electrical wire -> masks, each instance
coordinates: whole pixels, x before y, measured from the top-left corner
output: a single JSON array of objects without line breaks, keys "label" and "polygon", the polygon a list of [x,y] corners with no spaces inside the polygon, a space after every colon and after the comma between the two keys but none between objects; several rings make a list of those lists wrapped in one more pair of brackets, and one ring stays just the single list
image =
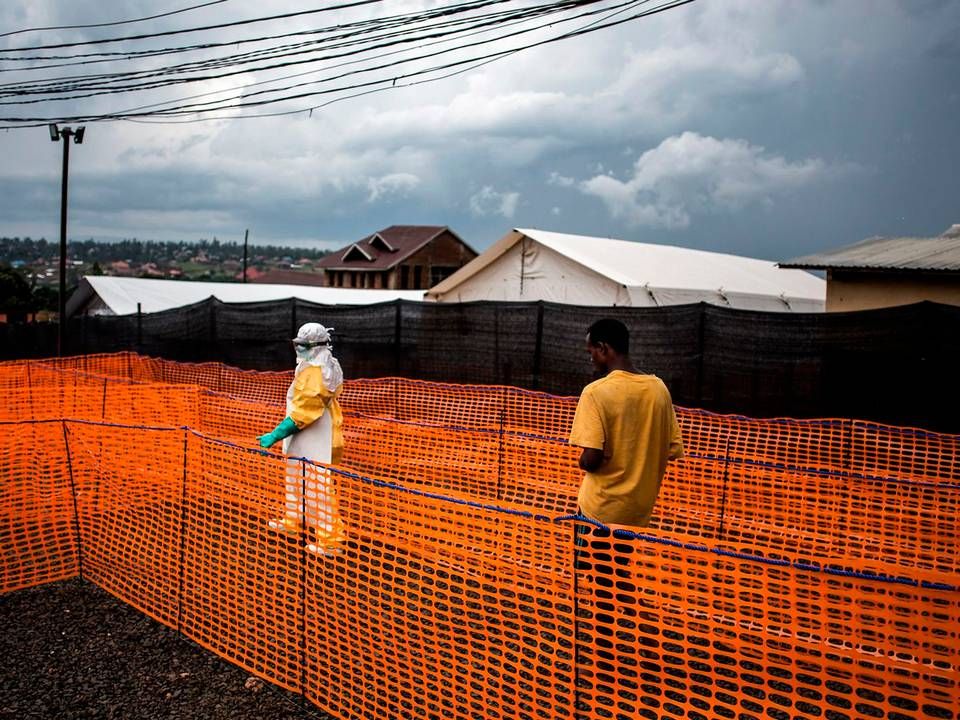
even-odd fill
[{"label": "electrical wire", "polygon": [[[185,96],[176,100],[159,102],[125,109],[118,113],[122,114],[152,108],[162,107],[179,101],[196,99],[233,92],[232,88]],[[308,71],[285,75],[270,79],[246,84],[244,90],[283,81],[317,74],[319,70],[308,70]],[[325,69],[333,69],[363,62],[363,58],[344,62],[329,66]],[[492,32],[490,27],[462,34],[465,37]],[[430,46],[447,42],[447,38],[428,42],[419,47]],[[406,52],[406,48],[385,53],[380,57],[386,57]],[[523,19],[502,23],[505,27],[524,22]],[[371,91],[366,91],[350,97],[368,94]],[[478,64],[477,66],[487,64],[487,60]],[[130,120],[134,122],[148,122],[142,120],[136,121]],[[463,70],[455,74],[467,71]],[[324,106],[330,104],[324,102]]]},{"label": "electrical wire", "polygon": [[0,53],[33,51],[115,43],[157,38],[183,34],[236,27],[258,23],[328,12],[384,2],[387,0],[354,0],[347,2],[316,9],[260,17],[226,23],[135,35],[120,37],[97,39],[75,42],[33,46],[21,48],[10,48],[0,49]]},{"label": "electrical wire", "polygon": [[[138,124],[165,125],[193,124],[203,122],[227,120],[267,118],[305,114],[312,116],[313,111],[347,100],[391,90],[406,88],[450,78],[496,62],[519,52],[526,48],[521,48],[504,52],[488,59],[483,60],[433,78],[423,79],[405,83],[394,82],[389,87],[371,89],[333,99],[314,106],[292,110],[241,115],[211,116],[189,119],[172,120],[168,119],[160,120],[119,118],[123,121]],[[695,0],[680,0],[666,7],[660,7],[639,15],[641,16],[650,15],[693,2]],[[602,21],[599,20],[584,26],[585,29]],[[620,14],[626,10],[619,10],[611,14],[611,17]],[[558,41],[566,38],[560,37],[543,43]],[[641,0],[640,5],[650,1]]]},{"label": "electrical wire", "polygon": [[[369,60],[380,63],[347,71],[320,79],[251,92],[250,88],[366,62],[367,58],[357,58],[324,68],[248,84],[235,96],[207,102],[189,101],[237,91],[232,89],[197,94],[109,113],[50,117],[0,117],[1,129],[40,126],[53,121],[64,122],[127,121],[145,123],[178,123],[288,115],[307,113],[355,97],[432,82],[457,75],[526,50],[599,31],[691,3],[695,0],[667,0],[649,8],[650,0],[631,0],[599,8],[586,6],[604,5],[603,0],[567,0],[517,9],[446,21],[440,26],[401,31],[389,26],[381,35],[366,39],[359,49],[349,50],[357,44],[344,38],[340,48],[328,42],[326,49],[338,49],[344,52],[250,69],[232,69],[217,78],[311,62],[321,62],[361,53],[374,54]],[[564,23],[571,23],[588,17],[593,18],[589,23],[550,37],[473,56],[397,72],[402,66],[434,59],[453,52],[474,52],[487,46],[499,44]],[[389,57],[478,35],[490,34],[503,29],[511,29],[498,35],[387,62],[381,62]],[[250,113],[246,110],[281,103],[289,103],[339,94],[326,101],[291,110]],[[199,81],[196,77],[171,77],[174,73],[157,72],[156,87]],[[332,87],[333,82],[355,75],[379,73],[387,75]],[[517,25],[544,15],[546,22],[516,29]],[[551,19],[548,15],[579,9],[577,14]],[[150,82],[123,91],[156,89]],[[210,61],[232,67],[228,60],[215,58]],[[312,85],[326,85],[311,91],[296,92]],[[104,94],[122,94],[117,88],[108,88]],[[417,47],[387,50],[420,42]],[[476,11],[478,3],[461,3]],[[13,104],[49,101],[52,97],[45,100],[20,101]]]},{"label": "electrical wire", "polygon": [[[599,24],[593,23],[591,29],[581,29],[545,40],[512,49],[497,52],[467,60],[458,61],[398,76],[392,79],[379,79],[346,87],[299,94],[278,99],[253,102],[245,102],[213,109],[218,110],[230,109],[234,110],[315,96],[372,86],[390,81],[393,87],[400,80],[429,74],[446,69],[476,63],[481,65],[490,63],[521,51],[575,37],[657,13],[693,2],[695,0],[675,0],[663,6],[634,15],[626,19]],[[196,109],[186,106],[154,113],[155,116],[172,116],[197,113]],[[414,83],[407,83],[407,86],[422,84],[462,73],[463,69],[438,78],[422,79]]]},{"label": "electrical wire", "polygon": [[[251,98],[267,92],[281,92],[319,83],[342,79],[348,76],[396,67],[400,65],[443,55],[455,50],[478,47],[490,43],[487,40],[469,43],[453,48],[401,60],[397,62],[388,63],[346,72],[318,81],[294,84],[285,88],[243,94],[242,98]],[[553,20],[538,26],[527,28],[500,36],[497,41],[534,32],[559,23]],[[157,112],[157,115],[191,113],[201,111],[199,103]],[[490,58],[497,58],[506,54],[512,54],[537,45],[533,44],[519,48],[500,51],[484,56],[466,61],[467,63]],[[424,71],[372,81],[364,85],[373,85],[384,82],[394,82],[402,78],[435,72],[438,68],[430,68]],[[563,18],[560,22],[573,22],[585,16],[593,15],[602,11],[594,10],[569,18]],[[248,101],[231,107],[256,107],[265,101],[252,102]],[[647,0],[627,0],[623,6],[633,6]],[[443,64],[439,69],[445,69],[463,63]],[[311,93],[297,95],[293,98],[308,97]],[[338,91],[319,91],[318,95]],[[266,100],[267,104],[277,100]]]},{"label": "electrical wire", "polygon": [[[7,101],[0,104],[31,104],[48,100],[74,100],[122,91],[153,89],[185,82],[172,75],[208,67],[188,64],[153,70],[143,71],[130,75],[111,76],[105,79],[97,75],[89,84],[78,83],[61,86],[46,86],[40,83],[20,84],[7,84],[0,86],[0,97],[20,96],[38,94],[45,95],[86,90],[91,91],[77,95],[62,95],[56,98],[41,98],[37,100]],[[350,54],[356,54],[355,50],[323,56],[313,55],[304,60],[263,65],[252,68],[240,68],[216,74],[199,75],[189,78],[190,82],[217,80],[246,73],[267,71],[309,63],[316,63]],[[548,12],[556,12],[582,6],[597,4],[602,0],[567,0],[563,2],[522,8],[512,17],[524,17],[533,18]],[[399,44],[406,44],[443,35],[413,36],[410,31],[398,31],[385,38],[400,38],[393,42],[377,44],[367,47],[365,51],[379,50]],[[118,85],[114,83],[127,79],[143,79],[147,78],[164,78],[156,82],[125,85]],[[473,28],[504,21],[501,15],[492,20],[481,16],[479,23],[475,17]],[[288,55],[283,53],[276,57],[297,56],[311,51],[299,50]],[[335,47],[352,47],[355,42],[348,42]]]},{"label": "electrical wire", "polygon": [[[456,11],[468,11],[490,5],[511,2],[511,0],[473,0],[467,2],[437,10],[391,16],[375,20],[358,21],[334,26],[233,41],[144,51],[133,53],[119,53],[124,57],[105,59],[97,62],[103,62],[121,59],[140,59],[159,55],[235,46],[273,39],[279,39],[304,35],[318,35],[336,31],[342,36],[362,35],[379,29],[419,23],[436,16],[449,15]],[[35,84],[59,80],[113,77],[123,75],[123,72],[90,76],[86,75],[66,76],[49,80],[34,80],[29,82]],[[219,60],[226,63],[232,58],[240,58],[256,53],[267,53],[277,48],[267,48],[240,55],[228,56]],[[31,71],[34,67],[0,70],[0,72]],[[24,85],[20,82],[0,84],[0,88]],[[310,43],[303,43],[278,47],[283,48],[296,47]],[[63,66],[70,66],[75,63],[64,63]]]},{"label": "electrical wire", "polygon": [[[392,78],[380,79],[367,82],[310,93],[303,93],[278,99],[248,103],[240,103],[214,109],[219,110],[234,110],[245,107],[255,107],[282,101],[371,87],[355,95],[362,95],[381,91],[398,86],[411,86],[458,74],[471,67],[489,63],[522,50],[579,35],[591,30],[585,27],[556,37],[517,48],[492,53],[488,55],[433,67]],[[616,22],[606,22],[598,27],[596,22],[589,24],[597,29],[615,25],[686,4],[694,0],[682,0],[678,2],[670,2]],[[422,76],[462,65],[468,66],[435,78],[422,78],[416,81],[407,83],[398,83],[402,79]],[[79,117],[63,119],[66,122],[90,121],[96,119],[132,119],[136,116],[132,114],[125,117],[115,115],[92,117]],[[310,111],[339,100],[333,100],[311,108],[275,113],[262,113],[255,115],[261,117],[282,115]],[[170,115],[197,114],[194,108],[175,108],[168,112],[151,114],[156,115]],[[376,88],[371,86],[381,85],[391,81],[391,86]],[[242,116],[231,115],[212,119],[223,119]],[[638,4],[644,4],[650,0],[643,0]]]},{"label": "electrical wire", "polygon": [[[67,60],[85,58],[102,58],[95,61],[81,61],[50,66],[31,66],[20,68],[0,68],[0,72],[13,72],[88,64],[127,59],[137,59],[159,55],[172,54],[227,47],[325,32],[329,32],[330,28],[313,29],[249,38],[245,38],[219,42],[212,42],[139,51],[103,51],[91,53],[79,53],[67,55],[52,55],[3,58],[3,62],[31,62],[54,59],[59,60]],[[417,21],[418,16],[431,14],[457,8],[510,2],[513,0],[486,0],[482,3],[474,0],[447,6],[437,9],[338,24],[337,29],[357,28],[367,25],[406,19],[412,22]]]},{"label": "electrical wire", "polygon": [[114,26],[149,21],[184,13],[198,9],[227,2],[229,0],[212,0],[201,4],[149,16],[126,20],[89,24],[56,26],[38,27],[0,33],[0,38],[7,37],[19,34],[57,30],[64,30],[85,29]]}]

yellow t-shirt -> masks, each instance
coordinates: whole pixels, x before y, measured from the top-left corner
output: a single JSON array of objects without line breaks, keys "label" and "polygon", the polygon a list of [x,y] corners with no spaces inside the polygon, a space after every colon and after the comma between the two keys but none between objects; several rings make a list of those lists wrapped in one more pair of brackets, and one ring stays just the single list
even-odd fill
[{"label": "yellow t-shirt", "polygon": [[603,450],[604,460],[598,471],[586,473],[579,492],[579,505],[585,515],[605,523],[644,526],[648,524],[657,498],[668,459],[677,459],[683,456],[682,439],[669,392],[664,383],[656,376],[616,370],[584,388],[577,407],[569,439],[571,445]]}]

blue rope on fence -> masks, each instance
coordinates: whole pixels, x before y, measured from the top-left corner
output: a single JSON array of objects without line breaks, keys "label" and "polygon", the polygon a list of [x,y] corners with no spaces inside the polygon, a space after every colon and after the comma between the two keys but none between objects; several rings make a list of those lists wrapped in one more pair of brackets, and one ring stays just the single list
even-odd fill
[{"label": "blue rope on fence", "polygon": [[546,523],[577,522],[588,524],[620,540],[632,540],[668,546],[694,552],[704,552],[744,561],[791,568],[798,571],[819,573],[868,581],[894,584],[946,592],[960,592],[960,585],[920,580],[914,578],[859,571],[780,558],[773,558],[695,543],[685,542],[620,528],[612,529],[604,524],[578,513],[553,517],[543,514],[449,496],[439,493],[408,487],[398,483],[373,478],[333,466],[328,466],[305,457],[291,457],[262,448],[248,447],[229,441],[208,436],[188,426],[158,426],[134,425],[77,419],[54,419],[15,421],[0,421],[0,425],[66,423],[109,428],[163,432],[185,431],[202,440],[250,454],[281,460],[295,460],[327,471],[334,475],[354,480],[377,487],[452,504]]},{"label": "blue rope on fence", "polygon": [[730,464],[754,466],[781,471],[822,476],[827,477],[863,480],[912,486],[928,486],[952,489],[960,489],[960,483],[921,481],[867,474],[853,471],[822,469],[744,458],[691,452],[685,453],[685,457],[721,462],[729,462]]},{"label": "blue rope on fence", "polygon": [[474,427],[422,422],[398,419],[391,417],[370,414],[357,411],[344,411],[344,417],[353,417],[381,421],[386,423],[456,432],[484,434],[489,435],[498,435],[502,434],[508,436],[547,442],[555,444],[568,445],[568,441],[564,438],[554,437],[530,433],[492,428]]},{"label": "blue rope on fence", "polygon": [[[685,457],[733,464],[754,466],[786,472],[899,484],[910,486],[927,486],[952,489],[960,489],[960,483],[920,481],[862,473],[851,471],[816,468],[753,459],[693,452],[686,452]],[[387,423],[457,432],[484,434],[490,435],[502,433],[498,428],[480,428],[403,420],[363,413],[356,411],[347,411],[344,416],[378,420]],[[568,440],[563,438],[509,430],[503,430],[503,435],[567,446]]]},{"label": "blue rope on fence", "polygon": [[686,550],[711,553],[719,556],[780,567],[789,567],[799,571],[820,573],[851,578],[953,592],[960,592],[960,585],[945,583],[939,583],[900,576],[851,570],[828,565],[820,565],[781,558],[772,558],[694,543],[688,543],[623,529],[615,529],[612,534],[618,539],[637,540],[674,547]]}]

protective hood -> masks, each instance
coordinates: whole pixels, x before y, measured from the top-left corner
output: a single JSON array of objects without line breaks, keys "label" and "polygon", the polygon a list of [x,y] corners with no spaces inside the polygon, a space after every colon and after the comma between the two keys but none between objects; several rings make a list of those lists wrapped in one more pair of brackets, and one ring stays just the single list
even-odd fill
[{"label": "protective hood", "polygon": [[329,391],[334,392],[339,388],[343,381],[343,374],[339,363],[332,353],[332,345],[331,334],[334,329],[326,327],[318,323],[306,323],[300,327],[297,336],[293,341],[296,352],[297,360],[295,374],[299,374],[308,367],[321,367],[324,384]]}]

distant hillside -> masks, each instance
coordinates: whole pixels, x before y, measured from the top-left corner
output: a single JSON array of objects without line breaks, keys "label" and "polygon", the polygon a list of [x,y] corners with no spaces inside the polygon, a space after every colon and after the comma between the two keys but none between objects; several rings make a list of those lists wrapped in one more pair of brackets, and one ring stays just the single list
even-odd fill
[{"label": "distant hillside", "polygon": [[[156,242],[131,239],[117,242],[75,241],[68,243],[66,285],[68,298],[84,275],[108,275],[147,278],[228,282],[242,281],[243,275],[243,244],[202,240],[191,242]],[[59,242],[42,239],[2,237],[0,241],[0,270],[5,270],[11,287],[29,290],[29,309],[50,310],[57,308],[57,289],[59,285]],[[267,245],[251,245],[248,250],[248,278],[256,277],[266,272],[304,273],[313,279],[303,284],[320,284],[313,281],[319,275],[313,264],[329,252],[325,250]],[[10,308],[19,312],[23,302],[11,303]]]},{"label": "distant hillside", "polygon": [[[118,242],[72,241],[68,242],[68,259],[92,263],[96,262],[103,266],[118,260],[131,264],[185,262],[197,257],[204,257],[213,263],[231,260],[243,260],[243,244],[234,242],[220,242],[215,238],[211,241],[206,240],[171,242],[142,241],[135,239],[123,240]],[[31,265],[38,261],[51,262],[59,256],[59,242],[42,239],[1,237],[0,242],[0,263]],[[330,252],[326,250],[270,245],[251,245],[248,249],[249,259],[274,260],[289,258],[288,263],[303,258],[317,260]]]}]

